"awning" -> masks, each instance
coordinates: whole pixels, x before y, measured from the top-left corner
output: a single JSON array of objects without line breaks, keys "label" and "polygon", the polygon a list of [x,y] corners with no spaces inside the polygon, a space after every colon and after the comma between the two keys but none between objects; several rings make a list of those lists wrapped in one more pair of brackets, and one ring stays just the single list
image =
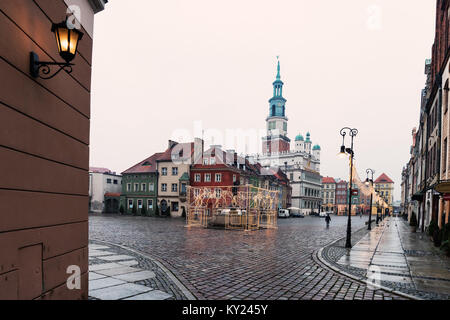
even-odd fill
[{"label": "awning", "polygon": [[450,181],[441,181],[435,186],[434,190],[440,193],[446,194],[450,194]]}]

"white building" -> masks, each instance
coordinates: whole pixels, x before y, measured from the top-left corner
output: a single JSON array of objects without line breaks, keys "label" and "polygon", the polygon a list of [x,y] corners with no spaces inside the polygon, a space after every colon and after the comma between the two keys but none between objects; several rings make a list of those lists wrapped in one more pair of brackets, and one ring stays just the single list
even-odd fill
[{"label": "white building", "polygon": [[[120,194],[122,190],[122,177],[114,172],[106,168],[102,168],[90,167],[89,172],[89,212],[113,212],[117,213],[119,210],[119,204]],[[106,194],[106,200],[104,199]]]},{"label": "white building", "polygon": [[288,119],[285,113],[286,100],[282,95],[283,83],[280,76],[280,63],[278,62],[277,78],[273,84],[274,90],[274,95],[269,101],[269,115],[266,119],[267,127],[267,136],[263,138],[263,143],[262,147],[263,151],[262,155],[257,155],[256,159],[263,167],[280,167],[290,180],[292,188],[292,206],[300,208],[303,213],[308,214],[312,212],[319,212],[322,201],[322,187],[320,171],[320,157],[321,149],[319,145],[312,146],[311,137],[309,131],[306,135],[306,139],[300,134],[296,136],[294,149],[291,151],[290,144],[291,140],[287,136],[287,127]]}]

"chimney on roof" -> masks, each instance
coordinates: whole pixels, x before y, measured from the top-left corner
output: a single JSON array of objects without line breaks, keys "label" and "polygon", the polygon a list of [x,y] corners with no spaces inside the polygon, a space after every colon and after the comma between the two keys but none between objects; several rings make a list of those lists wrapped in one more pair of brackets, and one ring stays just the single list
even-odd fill
[{"label": "chimney on roof", "polygon": [[226,155],[225,154],[226,160],[225,158],[225,163],[229,165],[235,165],[235,151],[231,149],[225,151]]},{"label": "chimney on roof", "polygon": [[195,138],[194,141],[194,153],[193,164],[202,164],[202,160],[204,151],[204,143],[203,139],[199,138]]}]

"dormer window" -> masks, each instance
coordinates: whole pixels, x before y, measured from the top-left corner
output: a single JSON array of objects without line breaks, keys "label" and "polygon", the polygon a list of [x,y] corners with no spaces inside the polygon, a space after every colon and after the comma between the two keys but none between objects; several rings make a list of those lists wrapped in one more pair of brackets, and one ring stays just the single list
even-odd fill
[{"label": "dormer window", "polygon": [[203,165],[208,165],[209,163],[209,158],[204,158],[203,161]]}]

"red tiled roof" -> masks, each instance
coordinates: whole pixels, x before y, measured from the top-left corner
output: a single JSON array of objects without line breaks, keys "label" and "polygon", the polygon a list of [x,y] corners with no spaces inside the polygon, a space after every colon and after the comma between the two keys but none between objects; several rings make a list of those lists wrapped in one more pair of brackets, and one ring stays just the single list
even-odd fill
[{"label": "red tiled roof", "polygon": [[375,181],[375,183],[395,183],[384,173],[382,173]]},{"label": "red tiled roof", "polygon": [[108,192],[107,194],[106,192],[104,196],[107,197],[120,197],[121,193],[112,193]]},{"label": "red tiled roof", "polygon": [[329,177],[323,177],[322,179],[322,183],[335,183],[337,182],[333,179],[335,178]]},{"label": "red tiled roof", "polygon": [[152,173],[156,172],[156,162],[163,153],[156,153],[151,156],[150,157],[143,160],[137,164],[128,169],[123,172],[121,173],[123,174],[136,173]]}]

